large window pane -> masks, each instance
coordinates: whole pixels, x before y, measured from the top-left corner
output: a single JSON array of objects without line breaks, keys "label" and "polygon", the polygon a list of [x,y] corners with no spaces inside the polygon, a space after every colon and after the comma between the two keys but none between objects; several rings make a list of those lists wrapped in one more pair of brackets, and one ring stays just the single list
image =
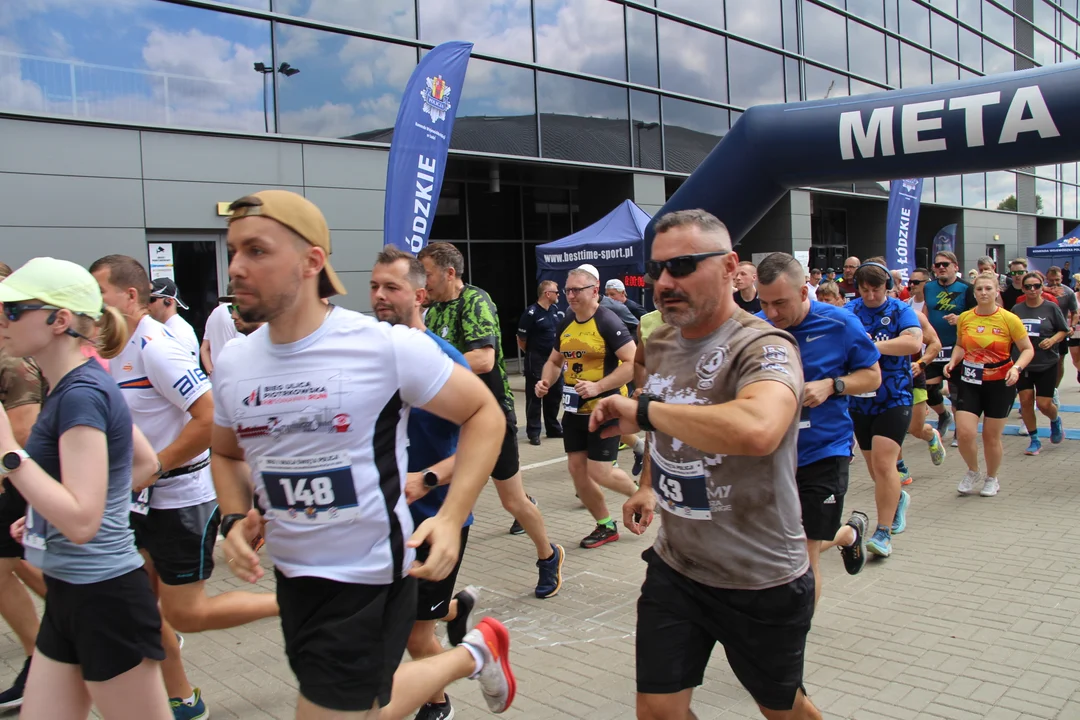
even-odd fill
[{"label": "large window pane", "polygon": [[983,30],[989,36],[1011,47],[1014,40],[1013,20],[1012,16],[991,3],[983,3]]},{"label": "large window pane", "polygon": [[954,81],[960,79],[958,66],[946,60],[945,61],[935,56],[932,59],[932,80],[934,84]]},{"label": "large window pane", "polygon": [[854,96],[879,92],[888,89],[853,79],[849,81],[850,87],[850,95]]},{"label": "large window pane", "polygon": [[1036,202],[1038,214],[1049,216],[1055,216],[1058,214],[1057,209],[1057,184],[1053,181],[1036,179]]},{"label": "large window pane", "polygon": [[924,178],[922,189],[921,202],[926,203],[931,203],[936,201],[936,197],[935,178],[931,177]]},{"label": "large window pane", "polygon": [[626,80],[624,20],[622,6],[605,0],[547,0],[535,3],[536,33],[536,52],[538,62],[548,66],[622,80]]},{"label": "large window pane", "polygon": [[728,100],[726,77],[726,54],[725,39],[721,36],[672,21],[660,18],[658,23],[661,77],[661,84],[663,89],[723,102]]},{"label": "large window pane", "polygon": [[664,126],[666,169],[675,172],[692,172],[720,140],[729,128],[729,112],[722,109],[670,98],[663,98]]},{"label": "large window pane", "polygon": [[[436,44],[451,40],[467,40],[474,43],[475,52],[526,61],[533,61],[533,45],[530,4],[528,0],[419,0],[420,22],[420,38]],[[364,0],[363,8],[375,10],[381,3]],[[392,0],[399,3],[405,0]]]},{"label": "large window pane", "polygon": [[[533,187],[524,186],[522,190],[522,201],[525,239],[545,241],[556,240],[571,233],[571,191],[565,188]],[[527,248],[527,252],[532,252],[531,248]]]},{"label": "large window pane", "polygon": [[886,37],[886,51],[888,78],[888,83],[896,88],[901,86],[900,40],[890,37]]},{"label": "large window pane", "polygon": [[885,20],[883,0],[848,0],[847,8],[850,13],[862,19],[880,26],[884,25]]},{"label": "large window pane", "polygon": [[659,85],[656,19],[655,15],[627,7],[627,15],[628,57],[629,61],[630,81],[655,87]]},{"label": "large window pane", "polygon": [[983,40],[984,73],[988,75],[1008,72],[1012,72],[1015,68],[1014,57],[1012,52],[1004,49],[987,40]]},{"label": "large window pane", "polygon": [[846,20],[842,16],[811,3],[803,3],[803,36],[808,57],[842,69],[847,69]]},{"label": "large window pane", "polygon": [[783,14],[783,25],[784,47],[796,53],[799,49],[798,16],[797,9],[797,0],[782,0]]},{"label": "large window pane", "polygon": [[279,75],[280,132],[288,134],[341,138],[347,137],[389,142],[403,89],[416,63],[415,49],[402,46],[278,23],[275,29],[278,60],[287,62],[301,72],[290,77]]},{"label": "large window pane", "polygon": [[540,72],[537,81],[541,130],[541,150],[544,157],[617,165],[630,165],[628,96],[627,89]]},{"label": "large window pane", "polygon": [[962,183],[961,176],[936,177],[936,202],[940,204],[959,206],[963,205],[962,194]]},{"label": "large window pane", "polygon": [[0,27],[0,109],[104,120],[262,133],[267,126],[273,130],[271,85],[268,80],[264,97],[264,76],[252,69],[255,62],[271,63],[269,22],[146,0],[132,0],[126,3],[91,4],[22,3]]},{"label": "large window pane", "polygon": [[1037,63],[1042,66],[1050,65],[1057,62],[1056,53],[1057,46],[1056,42],[1035,32],[1034,41],[1034,58]]},{"label": "large window pane", "polygon": [[933,12],[931,16],[931,45],[933,49],[954,59],[958,59],[958,47],[957,26],[955,22]]},{"label": "large window pane", "polygon": [[660,96],[638,91],[630,91],[631,111],[631,134],[634,156],[634,166],[662,170],[662,157],[660,115]]},{"label": "large window pane", "polygon": [[[469,183],[466,188],[468,211],[469,237],[474,240],[506,240],[519,239],[522,225],[521,218],[521,186],[502,182],[499,193],[491,193],[487,184]],[[473,245],[473,252],[495,251],[495,245]],[[509,262],[504,267],[514,267]],[[520,249],[517,255],[520,259]]]},{"label": "large window pane", "polygon": [[930,0],[931,5],[955,17],[957,12],[957,0]]},{"label": "large window pane", "polygon": [[1056,31],[1056,22],[1058,11],[1045,0],[1033,0],[1033,5],[1035,25],[1043,30],[1050,35],[1053,36]]},{"label": "large window pane", "polygon": [[531,156],[538,155],[533,71],[474,58],[468,64],[464,89],[460,96],[451,146],[458,149]]},{"label": "large window pane", "polygon": [[723,3],[716,0],[702,2],[702,0],[658,0],[657,7],[719,29],[724,29],[724,14]]},{"label": "large window pane", "polygon": [[790,58],[784,58],[785,74],[785,96],[787,102],[797,102],[803,99],[801,92],[800,65],[800,61]]},{"label": "large window pane", "polygon": [[901,51],[902,84],[905,88],[931,84],[932,80],[930,54],[902,42]]},{"label": "large window pane", "polygon": [[978,30],[982,28],[982,0],[958,0],[958,12],[957,16],[960,21],[964,22]]},{"label": "large window pane", "polygon": [[[336,0],[329,2],[322,0],[273,0],[273,8],[275,12],[366,30],[407,37],[416,38],[416,24],[414,0],[381,0],[377,3],[366,0]],[[229,0],[234,4],[249,4]],[[262,0],[264,6],[268,0]]]},{"label": "large window pane", "polygon": [[981,71],[983,66],[982,61],[982,41],[980,37],[974,33],[960,27],[959,32],[959,58],[961,62],[977,71]]},{"label": "large window pane", "polygon": [[1069,185],[1062,185],[1062,195],[1061,216],[1070,219],[1080,218],[1077,202],[1077,187]]},{"label": "large window pane", "polygon": [[805,68],[806,100],[815,100],[845,96],[849,95],[848,77],[843,75],[807,64]]},{"label": "large window pane", "polygon": [[930,42],[930,32],[929,9],[911,0],[898,0],[899,20],[899,32],[907,40],[929,46]]},{"label": "large window pane", "polygon": [[963,176],[963,204],[968,207],[982,208],[986,208],[986,176],[982,173],[976,173],[974,174],[968,174]]},{"label": "large window pane", "polygon": [[858,60],[854,71],[865,77],[884,83],[888,81],[885,50],[885,35],[881,32],[856,22],[848,20],[848,31],[849,56]]},{"label": "large window pane", "polygon": [[739,35],[779,47],[782,46],[783,40],[780,0],[727,0],[726,6],[727,18],[727,29]]},{"label": "large window pane", "polygon": [[1014,173],[1005,171],[987,172],[987,208],[1000,210],[1007,209],[1006,202],[1011,197],[1012,209],[1015,209],[1016,195],[1016,178]]},{"label": "large window pane", "polygon": [[783,59],[780,55],[729,39],[728,44],[730,76],[730,103],[747,107],[760,104],[784,102],[784,74]]}]

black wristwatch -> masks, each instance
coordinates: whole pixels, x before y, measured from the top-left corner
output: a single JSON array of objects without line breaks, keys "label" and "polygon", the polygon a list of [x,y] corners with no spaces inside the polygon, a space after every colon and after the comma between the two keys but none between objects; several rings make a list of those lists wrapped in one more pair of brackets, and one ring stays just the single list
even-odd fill
[{"label": "black wristwatch", "polygon": [[4,476],[13,472],[19,468],[24,460],[29,459],[28,453],[23,449],[18,450],[6,453],[0,459],[0,476]]},{"label": "black wristwatch", "polygon": [[833,379],[833,391],[835,395],[843,395],[846,388],[844,381],[839,377]]},{"label": "black wristwatch", "polygon": [[238,521],[243,520],[246,516],[245,514],[233,513],[224,516],[221,521],[220,526],[220,532],[223,538],[227,538],[232,528]]},{"label": "black wristwatch", "polygon": [[430,490],[439,486],[439,477],[435,472],[429,469],[423,473],[423,484],[426,489]]},{"label": "black wristwatch", "polygon": [[636,415],[636,420],[639,427],[643,430],[654,432],[655,428],[649,420],[648,411],[650,402],[663,402],[662,398],[654,394],[648,393],[642,393],[638,399],[638,407]]}]

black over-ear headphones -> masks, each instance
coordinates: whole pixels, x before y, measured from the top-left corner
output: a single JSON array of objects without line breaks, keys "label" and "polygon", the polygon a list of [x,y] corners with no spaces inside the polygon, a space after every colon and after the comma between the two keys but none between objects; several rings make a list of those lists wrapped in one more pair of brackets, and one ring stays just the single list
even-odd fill
[{"label": "black over-ear headphones", "polygon": [[856,271],[857,272],[865,267],[876,267],[885,271],[886,277],[886,282],[885,286],[887,291],[893,289],[893,281],[891,273],[885,265],[875,262],[863,262]]}]

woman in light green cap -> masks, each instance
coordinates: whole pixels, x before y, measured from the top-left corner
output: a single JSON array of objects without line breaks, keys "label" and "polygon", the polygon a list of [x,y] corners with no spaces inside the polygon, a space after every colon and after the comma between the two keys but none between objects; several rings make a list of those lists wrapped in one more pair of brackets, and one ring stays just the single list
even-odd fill
[{"label": "woman in light green cap", "polygon": [[94,704],[107,720],[173,720],[159,666],[163,657],[160,615],[130,529],[128,517],[133,478],[149,479],[156,469],[156,457],[146,439],[133,426],[128,406],[115,382],[95,360],[87,360],[79,346],[99,329],[103,356],[115,356],[126,342],[126,324],[116,311],[104,309],[99,287],[91,274],[73,262],[37,257],[0,282],[0,333],[9,354],[35,358],[50,389],[24,450],[15,440],[6,414],[0,411],[0,476],[27,499],[26,517],[11,526],[10,533],[23,544],[27,561],[43,571],[47,588],[45,608],[30,668],[21,715],[25,720],[83,720]]}]

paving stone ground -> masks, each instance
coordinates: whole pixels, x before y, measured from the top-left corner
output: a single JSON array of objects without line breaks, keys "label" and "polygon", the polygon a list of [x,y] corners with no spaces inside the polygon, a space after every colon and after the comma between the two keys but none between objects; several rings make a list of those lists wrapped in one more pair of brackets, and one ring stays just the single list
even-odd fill
[{"label": "paving stone ground", "polygon": [[[1001,493],[995,498],[959,497],[954,489],[965,469],[955,448],[940,469],[933,467],[925,450],[909,437],[908,458],[915,479],[907,532],[896,538],[891,559],[871,561],[860,576],[846,576],[836,551],[823,558],[824,594],[807,644],[807,690],[827,718],[991,720],[1080,717],[1080,568],[1073,550],[1080,541],[1080,479],[1077,472],[1080,440],[1044,446],[1040,457],[1025,457],[1026,438],[1006,437]],[[633,718],[635,603],[645,567],[638,555],[652,543],[654,530],[641,539],[624,532],[620,541],[588,552],[577,543],[591,529],[591,518],[574,497],[559,441],[546,440],[541,447],[521,446],[527,490],[539,500],[551,537],[566,547],[565,586],[558,597],[540,601],[531,596],[536,579],[533,547],[527,538],[507,535],[510,520],[490,485],[481,496],[460,581],[483,589],[479,612],[500,618],[513,632],[512,656],[518,679],[518,698],[506,718],[590,718]],[[202,688],[215,720],[293,718],[296,682],[285,660],[278,622],[264,621],[241,628],[188,635],[183,653],[191,680]],[[700,719],[759,717],[755,706],[716,651],[692,707]],[[461,680],[449,689],[461,720],[489,716],[476,684]],[[861,460],[854,465],[846,507],[873,512],[873,489]],[[10,632],[0,633],[0,683],[14,676],[22,662],[20,647]],[[212,594],[240,587],[225,569],[218,550],[219,565],[208,588]],[[1062,390],[1062,404],[1080,404],[1080,389],[1069,371]],[[1067,427],[1080,428],[1080,413],[1064,415]],[[608,503],[613,515],[620,515],[621,499],[611,496]],[[621,464],[629,469],[630,453],[622,453]],[[272,591],[272,581],[263,580],[262,589]],[[1015,412],[1008,423],[1020,424]]]}]

